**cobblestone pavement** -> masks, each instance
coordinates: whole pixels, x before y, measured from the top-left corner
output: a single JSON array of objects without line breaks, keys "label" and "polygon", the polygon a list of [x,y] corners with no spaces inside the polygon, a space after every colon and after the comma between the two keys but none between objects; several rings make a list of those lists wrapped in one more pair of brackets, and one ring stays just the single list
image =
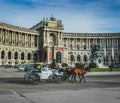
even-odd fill
[{"label": "cobblestone pavement", "polygon": [[[86,77],[87,83],[74,83],[64,82],[60,84],[45,82],[41,82],[37,85],[30,85],[29,83],[25,83],[24,78],[23,79],[25,72],[21,72],[16,69],[12,68],[0,68],[0,103],[44,103],[88,103],[119,103],[120,97],[119,90],[120,92],[120,72],[88,72],[86,75]],[[47,99],[46,97],[47,95]]]}]

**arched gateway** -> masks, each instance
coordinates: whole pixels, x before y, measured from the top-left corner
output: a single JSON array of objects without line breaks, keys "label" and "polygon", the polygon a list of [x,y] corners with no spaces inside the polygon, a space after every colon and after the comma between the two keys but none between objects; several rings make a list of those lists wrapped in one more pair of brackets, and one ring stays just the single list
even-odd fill
[{"label": "arched gateway", "polygon": [[[61,21],[62,20],[56,20],[56,17],[55,19],[52,15],[49,19],[47,18],[48,19],[43,19],[40,23],[40,24],[35,25],[32,29],[38,30],[40,33],[40,38],[41,42],[40,43],[40,47],[39,54],[41,55],[40,58],[41,56],[41,61],[43,61],[47,63],[51,63],[55,58],[56,60],[56,62],[59,63],[64,62],[64,58],[62,58],[64,54],[65,47],[63,46],[62,39],[63,29],[63,25]],[[44,51],[44,55],[43,53]]]}]

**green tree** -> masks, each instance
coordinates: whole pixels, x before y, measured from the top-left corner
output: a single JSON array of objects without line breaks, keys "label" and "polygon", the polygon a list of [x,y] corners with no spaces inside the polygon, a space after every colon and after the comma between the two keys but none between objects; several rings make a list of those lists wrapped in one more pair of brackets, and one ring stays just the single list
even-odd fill
[{"label": "green tree", "polygon": [[91,68],[96,68],[97,66],[97,64],[95,63],[90,63],[89,66]]},{"label": "green tree", "polygon": [[82,63],[75,63],[75,67],[78,68],[84,68],[84,64]]},{"label": "green tree", "polygon": [[62,63],[61,67],[62,66],[63,67],[67,67],[69,65],[66,63]]}]

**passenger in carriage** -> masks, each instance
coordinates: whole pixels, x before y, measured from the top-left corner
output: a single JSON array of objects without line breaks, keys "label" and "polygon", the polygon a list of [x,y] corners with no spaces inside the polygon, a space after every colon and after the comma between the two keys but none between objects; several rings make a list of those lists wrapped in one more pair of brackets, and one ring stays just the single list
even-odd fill
[{"label": "passenger in carriage", "polygon": [[39,65],[38,70],[41,72],[43,70],[43,66],[41,65]]},{"label": "passenger in carriage", "polygon": [[43,68],[43,70],[48,71],[48,66],[46,64]]},{"label": "passenger in carriage", "polygon": [[52,68],[54,68],[55,69],[57,65],[55,58],[52,63]]}]

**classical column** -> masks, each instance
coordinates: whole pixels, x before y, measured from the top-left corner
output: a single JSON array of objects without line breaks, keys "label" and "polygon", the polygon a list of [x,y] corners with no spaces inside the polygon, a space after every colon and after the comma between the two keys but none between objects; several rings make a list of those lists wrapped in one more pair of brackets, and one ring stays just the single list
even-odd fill
[{"label": "classical column", "polygon": [[[22,46],[25,46],[25,45],[28,47],[28,34],[24,33],[22,34]],[[25,37],[26,36],[26,37]],[[27,42],[26,42],[27,41]],[[26,44],[27,43],[27,44]]]},{"label": "classical column", "polygon": [[90,39],[86,38],[86,41],[87,45],[86,43],[87,49],[88,51],[89,49],[89,40]]},{"label": "classical column", "polygon": [[79,43],[80,49],[81,51],[81,37]]},{"label": "classical column", "polygon": [[117,43],[116,42],[117,46],[116,44],[116,50],[118,50],[118,37],[116,41]]},{"label": "classical column", "polygon": [[102,39],[100,37],[100,50],[102,50]]},{"label": "classical column", "polygon": [[[60,46],[61,44],[61,35],[60,37],[61,33],[62,32],[58,32],[57,35],[57,45]],[[63,42],[64,42],[64,41],[63,40]]]},{"label": "classical column", "polygon": [[83,38],[81,38],[81,50],[83,50]]},{"label": "classical column", "polygon": [[24,34],[25,36],[24,43],[26,48],[27,46],[28,48],[28,41],[29,37],[28,39],[28,34]]},{"label": "classical column", "polygon": [[[44,29],[43,34],[43,45],[45,45],[45,42],[47,38],[45,38],[45,34],[46,34]],[[46,32],[47,32],[47,31],[46,30]]]},{"label": "classical column", "polygon": [[12,30],[12,46],[14,42],[14,32]]},{"label": "classical column", "polygon": [[18,34],[19,33],[15,32],[15,45],[17,45],[18,39]]},{"label": "classical column", "polygon": [[67,48],[69,48],[69,38],[67,36]]},{"label": "classical column", "polygon": [[5,28],[5,45],[7,42],[7,30]]},{"label": "classical column", "polygon": [[20,47],[21,43],[21,37],[22,33],[17,34],[19,35],[18,38],[18,44]]},{"label": "classical column", "polygon": [[50,62],[49,57],[50,48],[47,48],[47,63],[49,63]]},{"label": "classical column", "polygon": [[47,38],[43,38],[45,39],[45,44],[48,45],[49,45],[49,38],[50,36],[48,31],[46,29],[45,34]]},{"label": "classical column", "polygon": [[31,42],[32,44],[31,39],[31,33],[29,36],[29,45],[31,48]]}]

